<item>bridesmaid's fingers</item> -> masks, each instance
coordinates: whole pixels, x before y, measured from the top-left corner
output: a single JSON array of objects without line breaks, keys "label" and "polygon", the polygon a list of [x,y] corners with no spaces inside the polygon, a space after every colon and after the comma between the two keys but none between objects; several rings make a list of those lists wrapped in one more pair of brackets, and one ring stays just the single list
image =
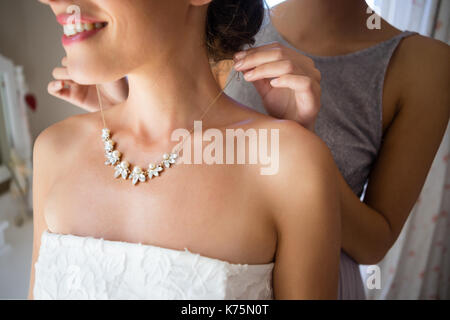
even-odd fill
[{"label": "bridesmaid's fingers", "polygon": [[80,85],[73,81],[69,80],[56,80],[58,81],[53,81],[49,83],[48,88],[48,92],[52,95],[56,97],[60,98],[72,103],[75,103],[79,94]]},{"label": "bridesmaid's fingers", "polygon": [[48,90],[49,94],[54,95],[56,95],[60,90],[64,88],[64,86],[63,81],[58,80],[56,81],[51,81],[48,85]]},{"label": "bridesmaid's fingers", "polygon": [[317,90],[318,86],[320,89],[320,85],[313,79],[307,76],[286,74],[275,79],[271,80],[270,84],[274,87],[281,88],[289,88],[295,91]]},{"label": "bridesmaid's fingers", "polygon": [[57,90],[61,86],[58,85],[54,87],[53,86],[51,82],[48,87],[48,93],[55,97],[61,99],[70,103],[72,103],[71,95],[71,91],[70,88],[68,88],[62,87],[61,89]]},{"label": "bridesmaid's fingers", "polygon": [[278,78],[272,80],[270,83],[273,87],[280,88],[289,88],[295,91],[296,96],[300,98],[301,102],[299,105],[299,113],[304,115],[311,116],[315,116],[319,112],[320,104],[321,88],[319,83],[308,77],[295,75],[285,75]]},{"label": "bridesmaid's fingers", "polygon": [[261,51],[269,49],[276,48],[281,46],[278,42],[275,42],[256,47],[241,51],[235,54],[235,60],[240,60],[246,56],[254,53],[258,51]]},{"label": "bridesmaid's fingers", "polygon": [[67,68],[64,68],[58,67],[54,69],[53,68],[52,76],[57,80],[69,80],[71,79],[68,73],[68,72]]},{"label": "bridesmaid's fingers", "polygon": [[237,71],[243,71],[251,69],[263,64],[283,60],[291,60],[297,65],[312,73],[316,70],[314,62],[311,58],[305,56],[289,48],[282,46],[278,44],[272,44],[274,45],[265,46],[252,49],[248,54],[247,52],[243,58],[237,59],[236,58],[240,53],[235,56],[235,61],[236,63],[234,67]]},{"label": "bridesmaid's fingers", "polygon": [[261,97],[266,97],[267,94],[272,90],[272,86],[270,85],[270,81],[267,79],[262,79],[264,80],[259,80],[253,81],[251,82],[258,92]]},{"label": "bridesmaid's fingers", "polygon": [[242,59],[237,61],[234,66],[235,70],[239,71],[243,71],[247,70],[252,69],[263,64],[283,60],[283,55],[280,50],[276,49],[269,49],[267,50],[259,50],[247,55]]},{"label": "bridesmaid's fingers", "polygon": [[246,81],[250,81],[250,82],[264,79],[277,78],[287,74],[306,75],[304,71],[299,69],[291,60],[283,60],[279,61],[268,63],[261,65],[243,74]]}]

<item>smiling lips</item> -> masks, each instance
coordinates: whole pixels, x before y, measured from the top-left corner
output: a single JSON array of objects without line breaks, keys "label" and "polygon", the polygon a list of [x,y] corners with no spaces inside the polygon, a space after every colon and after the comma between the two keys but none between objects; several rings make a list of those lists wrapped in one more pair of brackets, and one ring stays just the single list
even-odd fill
[{"label": "smiling lips", "polygon": [[66,14],[62,14],[57,16],[58,22],[63,26],[64,30],[64,34],[62,40],[64,46],[70,45],[74,43],[82,41],[92,36],[105,27],[108,23],[100,21],[87,17],[80,17],[76,22],[73,15]]}]

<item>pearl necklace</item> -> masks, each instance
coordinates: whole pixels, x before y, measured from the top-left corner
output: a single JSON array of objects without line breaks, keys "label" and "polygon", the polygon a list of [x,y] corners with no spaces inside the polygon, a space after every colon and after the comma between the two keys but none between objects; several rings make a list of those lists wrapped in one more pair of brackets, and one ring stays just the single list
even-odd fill
[{"label": "pearl necklace", "polygon": [[[168,153],[164,153],[161,161],[156,164],[152,163],[149,164],[148,169],[145,170],[138,166],[133,166],[132,170],[130,169],[131,165],[128,161],[122,159],[122,154],[119,150],[115,150],[115,142],[111,138],[111,132],[109,128],[107,128],[103,111],[103,107],[100,92],[98,86],[96,85],[97,94],[102,117],[103,121],[102,138],[104,144],[105,156],[106,158],[105,165],[115,167],[114,179],[120,177],[124,180],[131,180],[133,185],[146,182],[150,180],[154,177],[159,177],[164,170],[172,167],[176,162],[179,156],[179,153],[182,149],[187,137],[193,132],[193,127],[184,138],[178,149]],[[200,121],[203,119],[210,109],[217,101],[231,82],[232,80],[230,79],[223,90],[221,91],[207,108],[201,117]]]},{"label": "pearl necklace", "polygon": [[122,177],[122,179],[127,180],[127,179],[132,180],[133,185],[135,185],[139,182],[143,183],[155,177],[159,177],[162,171],[169,168],[174,164],[175,164],[178,157],[178,152],[166,153],[162,156],[162,161],[157,164],[150,164],[147,170],[143,170],[140,166],[134,166],[132,171],[130,168],[130,163],[125,160],[121,160],[122,154],[120,151],[114,149],[115,143],[111,138],[111,131],[107,128],[102,128],[102,139],[104,143],[106,162],[105,160],[105,165],[115,167],[115,171],[114,178]]}]

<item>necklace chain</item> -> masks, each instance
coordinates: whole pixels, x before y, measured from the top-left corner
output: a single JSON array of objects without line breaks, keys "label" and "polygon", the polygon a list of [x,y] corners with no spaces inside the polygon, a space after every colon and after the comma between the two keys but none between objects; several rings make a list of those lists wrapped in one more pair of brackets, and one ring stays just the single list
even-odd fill
[{"label": "necklace chain", "polygon": [[[154,177],[159,177],[161,172],[175,164],[180,152],[183,148],[186,140],[192,133],[195,127],[193,126],[189,132],[185,136],[177,149],[173,148],[171,153],[165,153],[162,157],[162,161],[157,164],[150,164],[148,169],[144,170],[137,166],[133,166],[133,170],[129,170],[131,164],[127,161],[122,159],[122,154],[117,150],[115,150],[115,143],[111,138],[111,132],[107,127],[103,109],[103,105],[100,92],[98,85],[96,85],[96,89],[103,123],[102,135],[102,139],[104,143],[106,162],[105,160],[105,165],[116,167],[114,177],[117,178],[121,177],[125,180],[132,180],[133,186],[140,182],[145,182],[152,179]],[[207,107],[198,121],[202,121],[212,107],[222,95],[233,79],[231,78],[220,92]]]}]

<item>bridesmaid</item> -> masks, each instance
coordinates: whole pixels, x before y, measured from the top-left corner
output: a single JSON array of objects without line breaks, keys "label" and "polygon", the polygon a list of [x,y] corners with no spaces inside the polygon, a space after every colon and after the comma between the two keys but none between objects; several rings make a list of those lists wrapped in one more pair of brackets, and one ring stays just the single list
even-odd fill
[{"label": "bridesmaid", "polygon": [[[342,212],[342,246],[340,284],[340,299],[364,299],[364,291],[358,264],[375,264],[381,260],[396,240],[421,190],[448,123],[450,100],[448,85],[450,78],[450,50],[446,44],[409,32],[401,32],[383,20],[379,30],[368,30],[367,25],[367,6],[364,0],[289,0],[277,6],[267,13],[266,21],[256,40],[255,48],[236,54],[234,70],[230,73],[232,63],[225,61],[215,66],[218,81],[223,85],[229,77],[236,77],[236,72],[242,72],[246,81],[234,81],[227,90],[227,94],[244,104],[276,117],[295,120],[321,137],[330,148],[341,174],[340,181]],[[96,101],[93,88],[75,84],[67,74],[64,66],[54,70],[55,81],[48,84],[50,93],[90,111],[96,111]],[[127,81],[103,85],[103,93],[111,105],[121,101],[127,96]],[[320,70],[321,86],[316,80]]]}]

